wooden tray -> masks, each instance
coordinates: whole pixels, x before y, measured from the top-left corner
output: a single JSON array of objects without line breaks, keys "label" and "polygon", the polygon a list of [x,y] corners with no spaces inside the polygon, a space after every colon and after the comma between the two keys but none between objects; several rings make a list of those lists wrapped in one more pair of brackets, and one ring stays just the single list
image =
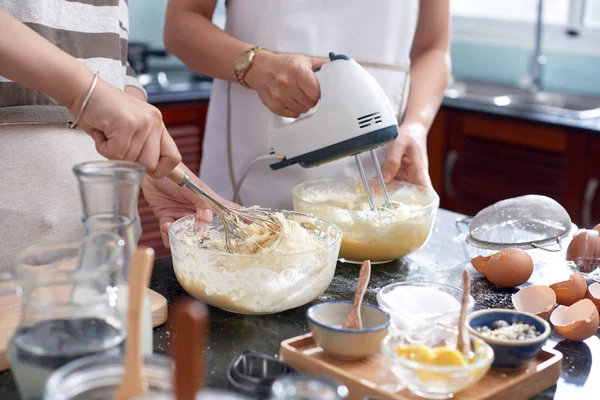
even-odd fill
[{"label": "wooden tray", "polygon": [[[10,363],[7,357],[7,353],[8,343],[19,323],[21,311],[21,299],[17,296],[0,296],[0,372],[10,368]],[[168,306],[167,301],[164,296],[148,288],[148,294],[151,306],[152,322],[153,327],[161,325],[167,321],[168,315]]]},{"label": "wooden tray", "polygon": [[[358,361],[341,361],[329,357],[314,342],[310,333],[283,341],[280,347],[280,359],[294,367],[300,371],[328,376],[345,384],[349,390],[350,394],[349,400],[361,400],[366,396],[371,396],[377,399],[387,400],[421,399],[409,391],[407,387],[399,382],[389,369],[386,362],[381,355],[376,354],[366,359]],[[528,398],[542,391],[555,384],[559,378],[563,355],[554,349],[544,348],[535,360],[531,361],[527,367],[516,371],[500,371],[492,370],[480,381],[455,395],[455,399],[498,400],[505,399]]]}]

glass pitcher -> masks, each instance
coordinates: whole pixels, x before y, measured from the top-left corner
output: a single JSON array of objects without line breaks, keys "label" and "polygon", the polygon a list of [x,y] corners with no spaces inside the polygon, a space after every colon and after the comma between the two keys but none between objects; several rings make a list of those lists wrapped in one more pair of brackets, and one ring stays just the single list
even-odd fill
[{"label": "glass pitcher", "polygon": [[116,300],[113,288],[122,265],[124,241],[112,233],[99,232],[88,236],[81,242],[31,246],[15,256],[10,274],[22,300],[21,317],[19,325],[10,341],[8,355],[13,372],[22,400],[42,399],[45,381],[53,371],[75,359],[94,354],[122,354],[125,332],[115,305]]},{"label": "glass pitcher", "polygon": [[[81,199],[83,207],[83,222],[87,235],[96,232],[110,232],[118,235],[124,240],[125,252],[124,260],[117,287],[117,308],[125,326],[127,318],[128,292],[127,282],[131,257],[137,246],[141,233],[141,225],[137,208],[141,180],[145,173],[145,167],[137,163],[124,161],[93,161],[75,165],[73,171],[78,180]],[[152,319],[150,301],[146,295],[143,312],[141,345],[143,354],[151,354],[153,342],[152,337]]]}]

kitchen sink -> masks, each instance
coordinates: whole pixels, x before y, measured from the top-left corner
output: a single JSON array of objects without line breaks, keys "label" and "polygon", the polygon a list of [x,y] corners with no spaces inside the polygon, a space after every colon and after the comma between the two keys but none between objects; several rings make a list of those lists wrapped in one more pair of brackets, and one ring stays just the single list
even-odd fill
[{"label": "kitchen sink", "polygon": [[526,111],[537,112],[579,119],[587,119],[600,118],[600,98],[595,97],[542,91],[535,93],[531,93],[518,87],[477,82],[458,81],[452,83],[447,89],[445,94],[447,98],[461,99],[491,104],[502,107]]}]

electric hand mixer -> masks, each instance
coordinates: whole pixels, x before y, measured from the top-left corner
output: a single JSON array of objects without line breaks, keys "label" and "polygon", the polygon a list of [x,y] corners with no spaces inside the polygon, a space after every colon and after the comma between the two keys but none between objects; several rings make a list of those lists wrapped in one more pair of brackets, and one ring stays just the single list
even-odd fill
[{"label": "electric hand mixer", "polygon": [[398,132],[396,113],[393,109],[386,94],[374,77],[356,62],[344,55],[329,53],[330,61],[314,71],[322,91],[317,110],[313,114],[302,117],[277,129],[273,137],[273,147],[270,153],[282,156],[282,161],[270,165],[272,169],[277,170],[297,163],[306,168],[315,167],[348,156],[354,155],[365,190],[372,210],[376,209],[373,198],[359,154],[366,151],[370,152],[383,191],[385,202],[382,208],[389,208],[391,204],[376,154],[374,149],[397,138]]}]

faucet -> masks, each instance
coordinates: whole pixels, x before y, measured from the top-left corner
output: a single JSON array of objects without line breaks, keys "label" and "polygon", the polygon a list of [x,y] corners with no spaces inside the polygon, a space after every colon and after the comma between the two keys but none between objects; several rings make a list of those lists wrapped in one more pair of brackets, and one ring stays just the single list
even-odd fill
[{"label": "faucet", "polygon": [[530,58],[528,73],[525,80],[525,87],[530,93],[534,94],[540,91],[542,88],[541,80],[542,76],[542,68],[546,61],[546,57],[541,54],[541,50],[543,27],[543,0],[538,0],[537,15],[534,40],[534,48]]},{"label": "faucet", "polygon": [[[523,80],[523,87],[532,94],[535,94],[542,90],[542,71],[543,67],[546,63],[547,59],[541,52],[543,32],[543,0],[538,0],[536,26],[535,24],[534,46],[529,63],[528,71]],[[580,34],[583,24],[585,5],[585,0],[569,0],[568,21],[567,23],[566,34],[573,36],[577,36]]]}]

